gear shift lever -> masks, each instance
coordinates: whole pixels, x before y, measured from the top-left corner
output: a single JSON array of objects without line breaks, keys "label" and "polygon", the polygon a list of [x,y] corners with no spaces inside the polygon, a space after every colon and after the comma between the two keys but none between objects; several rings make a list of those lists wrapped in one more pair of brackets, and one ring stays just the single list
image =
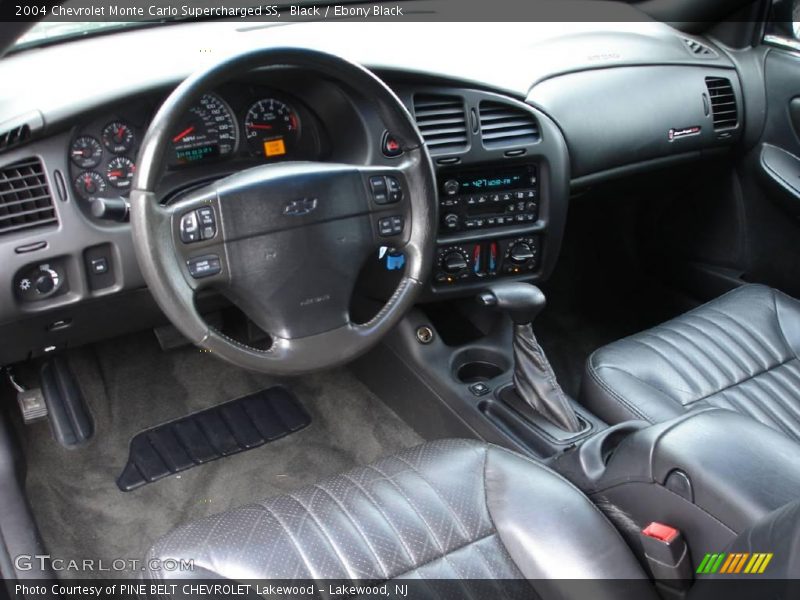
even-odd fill
[{"label": "gear shift lever", "polygon": [[507,312],[514,323],[514,338],[513,342],[514,362],[513,382],[518,396],[535,411],[560,428],[572,432],[580,431],[581,427],[574,410],[567,397],[558,383],[554,372],[543,350],[534,336],[531,323],[546,306],[546,298],[539,288],[530,284],[521,282],[504,282],[493,285],[478,296],[479,303]]}]

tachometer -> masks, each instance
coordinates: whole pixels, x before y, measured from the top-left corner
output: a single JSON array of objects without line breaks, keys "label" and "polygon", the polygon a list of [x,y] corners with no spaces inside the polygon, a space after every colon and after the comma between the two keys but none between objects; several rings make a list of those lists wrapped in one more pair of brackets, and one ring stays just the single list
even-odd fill
[{"label": "tachometer", "polygon": [[102,157],[102,148],[100,144],[94,137],[88,136],[81,136],[74,141],[70,149],[70,155],[73,162],[79,167],[83,169],[90,169],[95,167],[99,164]]},{"label": "tachometer", "polygon": [[270,158],[286,155],[294,144],[299,134],[300,122],[296,111],[287,104],[274,98],[267,98],[257,101],[247,112],[244,120],[245,136],[253,153]]},{"label": "tachometer", "polygon": [[191,108],[173,133],[172,141],[175,161],[180,164],[189,163],[229,155],[235,151],[238,135],[235,119],[230,109],[222,99],[213,94],[204,94],[195,106]]}]

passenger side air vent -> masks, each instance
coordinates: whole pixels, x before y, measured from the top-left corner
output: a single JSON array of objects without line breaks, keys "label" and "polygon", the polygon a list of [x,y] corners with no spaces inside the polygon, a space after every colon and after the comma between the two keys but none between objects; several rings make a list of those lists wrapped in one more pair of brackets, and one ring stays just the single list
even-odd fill
[{"label": "passenger side air vent", "polygon": [[681,38],[690,53],[699,58],[718,58],[718,53],[708,46],[694,39],[693,38]]},{"label": "passenger side air vent", "polygon": [[479,107],[480,130],[484,146],[488,148],[496,148],[523,145],[538,142],[540,135],[538,123],[530,112],[512,105],[493,101],[481,101]]},{"label": "passenger side air vent", "polygon": [[714,129],[717,130],[735,127],[738,123],[738,112],[736,98],[730,80],[725,78],[713,77],[707,77],[705,81],[708,91],[711,104],[711,110],[713,118]]},{"label": "passenger side air vent", "polygon": [[466,115],[463,99],[457,96],[425,94],[415,94],[413,103],[416,122],[430,151],[456,151],[464,149],[468,144]]},{"label": "passenger side air vent", "polygon": [[0,235],[14,231],[37,227],[57,222],[54,205],[44,173],[43,165],[38,158],[28,158],[0,168]]}]

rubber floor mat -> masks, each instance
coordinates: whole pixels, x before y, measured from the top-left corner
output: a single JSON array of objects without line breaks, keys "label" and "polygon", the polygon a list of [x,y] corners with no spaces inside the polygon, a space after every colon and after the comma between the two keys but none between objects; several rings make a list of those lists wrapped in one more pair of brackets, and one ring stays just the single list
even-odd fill
[{"label": "rubber floor mat", "polygon": [[130,491],[148,483],[208,462],[257,447],[302,429],[311,423],[311,418],[293,394],[283,387],[272,387],[138,433],[131,439],[127,464],[117,480],[118,487],[123,491]]}]

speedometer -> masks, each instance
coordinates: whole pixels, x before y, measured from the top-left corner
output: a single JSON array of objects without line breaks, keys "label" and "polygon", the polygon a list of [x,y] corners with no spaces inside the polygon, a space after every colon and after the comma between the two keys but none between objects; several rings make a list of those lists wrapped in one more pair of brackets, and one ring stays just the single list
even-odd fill
[{"label": "speedometer", "polygon": [[231,110],[223,100],[214,94],[205,94],[187,113],[173,133],[172,142],[175,163],[184,164],[228,156],[235,151],[238,138],[237,126]]}]

